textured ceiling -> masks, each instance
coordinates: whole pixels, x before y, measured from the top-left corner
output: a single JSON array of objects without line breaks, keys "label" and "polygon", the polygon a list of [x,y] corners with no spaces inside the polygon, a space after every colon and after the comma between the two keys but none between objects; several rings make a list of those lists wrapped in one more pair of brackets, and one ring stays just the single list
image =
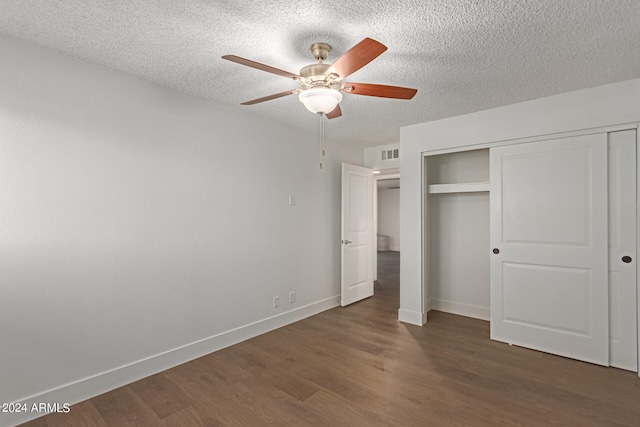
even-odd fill
[{"label": "textured ceiling", "polygon": [[415,87],[419,92],[411,102],[346,94],[341,104],[343,117],[327,121],[326,132],[328,138],[359,146],[374,146],[398,142],[400,127],[555,94],[640,77],[640,0],[450,0],[360,1],[328,0],[315,2],[287,0],[253,1],[207,0],[0,0],[0,34],[25,40],[171,88],[207,98],[281,122],[318,132],[318,117],[308,112],[294,95],[251,106],[239,106],[241,102],[297,87],[294,81],[220,59],[223,54],[234,54],[296,73],[305,65],[315,62],[308,48],[313,42],[326,42],[334,47],[328,63],[366,37],[374,38],[389,47],[385,53],[347,79],[353,81]]}]

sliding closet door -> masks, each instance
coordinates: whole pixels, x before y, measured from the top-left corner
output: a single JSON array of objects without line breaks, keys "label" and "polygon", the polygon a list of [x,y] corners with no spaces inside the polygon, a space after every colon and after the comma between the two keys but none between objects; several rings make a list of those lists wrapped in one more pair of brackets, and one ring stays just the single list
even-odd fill
[{"label": "sliding closet door", "polygon": [[494,148],[490,151],[491,259],[491,339],[604,365],[609,365],[607,205],[607,135],[604,133]]}]

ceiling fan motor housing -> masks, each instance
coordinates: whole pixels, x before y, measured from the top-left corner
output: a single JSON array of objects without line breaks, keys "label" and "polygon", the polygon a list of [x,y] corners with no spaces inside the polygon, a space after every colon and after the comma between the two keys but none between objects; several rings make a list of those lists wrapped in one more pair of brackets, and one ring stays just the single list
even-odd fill
[{"label": "ceiling fan motor housing", "polygon": [[316,63],[303,67],[300,71],[300,76],[303,78],[300,83],[303,89],[318,87],[323,87],[338,90],[342,89],[342,81],[333,74],[325,75],[325,73],[331,66],[331,64]]},{"label": "ceiling fan motor housing", "polygon": [[324,87],[339,90],[341,89],[341,82],[337,75],[332,74],[326,75],[327,70],[331,67],[331,64],[326,64],[322,62],[327,59],[332,47],[325,43],[314,43],[310,49],[318,63],[308,65],[302,68],[299,73],[303,80],[301,81],[303,88]]},{"label": "ceiling fan motor housing", "polygon": [[330,68],[331,64],[317,63],[309,65],[303,67],[300,71],[300,76],[306,79],[314,81],[317,80],[325,80],[325,72]]}]

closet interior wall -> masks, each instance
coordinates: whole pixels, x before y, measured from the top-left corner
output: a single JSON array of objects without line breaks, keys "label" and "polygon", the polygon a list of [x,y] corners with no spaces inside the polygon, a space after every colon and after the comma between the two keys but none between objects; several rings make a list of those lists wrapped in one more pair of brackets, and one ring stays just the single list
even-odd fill
[{"label": "closet interior wall", "polygon": [[488,190],[489,172],[489,149],[482,149],[432,155],[424,157],[425,177],[425,213],[424,217],[426,234],[425,245],[424,276],[427,283],[427,310],[438,310],[485,320],[489,320],[490,279],[489,270],[489,194]]}]

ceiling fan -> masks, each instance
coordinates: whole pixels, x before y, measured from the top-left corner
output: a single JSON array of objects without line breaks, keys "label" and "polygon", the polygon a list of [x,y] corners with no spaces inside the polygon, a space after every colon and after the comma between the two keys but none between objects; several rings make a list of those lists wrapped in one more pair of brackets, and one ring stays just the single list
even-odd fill
[{"label": "ceiling fan", "polygon": [[401,99],[412,99],[417,92],[416,89],[394,86],[364,83],[344,82],[345,78],[366,65],[385,51],[387,47],[377,41],[370,38],[366,38],[346,52],[332,64],[324,64],[331,50],[331,46],[325,43],[314,43],[311,47],[312,54],[318,62],[301,68],[299,75],[234,55],[226,55],[221,58],[240,64],[295,80],[300,83],[300,87],[290,90],[244,102],[240,105],[251,105],[297,93],[300,100],[308,110],[314,113],[323,114],[330,119],[342,116],[339,103],[342,99],[342,93],[379,97]]}]

